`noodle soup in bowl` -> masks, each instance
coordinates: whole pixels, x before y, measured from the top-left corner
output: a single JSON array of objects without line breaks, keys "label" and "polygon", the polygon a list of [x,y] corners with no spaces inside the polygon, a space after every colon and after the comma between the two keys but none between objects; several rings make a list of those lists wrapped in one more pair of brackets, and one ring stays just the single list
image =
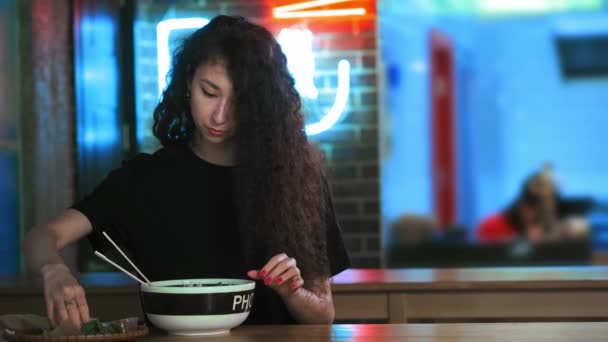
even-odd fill
[{"label": "noodle soup in bowl", "polygon": [[140,285],[143,310],[149,320],[153,325],[174,335],[206,335],[227,334],[229,330],[242,324],[248,316],[253,305],[255,284],[253,280],[237,279],[221,279],[193,279],[171,280],[151,282],[150,285]]}]

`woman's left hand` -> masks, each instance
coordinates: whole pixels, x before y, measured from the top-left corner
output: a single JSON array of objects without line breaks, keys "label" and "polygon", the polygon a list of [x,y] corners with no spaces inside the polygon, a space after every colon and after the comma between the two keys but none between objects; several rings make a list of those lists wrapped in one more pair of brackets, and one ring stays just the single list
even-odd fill
[{"label": "woman's left hand", "polygon": [[294,293],[303,286],[304,282],[301,276],[299,268],[296,265],[296,260],[287,256],[286,254],[282,253],[274,256],[268,261],[266,265],[259,270],[252,270],[247,273],[250,278],[257,280],[264,280],[264,283],[274,289],[280,296],[285,297]]}]

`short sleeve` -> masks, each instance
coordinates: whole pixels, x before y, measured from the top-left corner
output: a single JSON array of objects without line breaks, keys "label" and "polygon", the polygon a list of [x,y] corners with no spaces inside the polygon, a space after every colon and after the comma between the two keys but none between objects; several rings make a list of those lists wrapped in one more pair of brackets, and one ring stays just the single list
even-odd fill
[{"label": "short sleeve", "polygon": [[104,231],[118,244],[122,246],[128,247],[128,233],[126,230],[129,226],[129,216],[133,211],[128,208],[134,203],[133,197],[136,190],[137,178],[134,171],[141,162],[142,157],[138,156],[132,160],[123,162],[121,167],[113,170],[98,184],[92,192],[88,194],[81,200],[75,203],[71,208],[80,212],[86,216],[92,225],[93,231],[88,237],[91,244],[94,249],[103,252],[108,250],[109,245],[101,233]]},{"label": "short sleeve", "polygon": [[350,259],[345,247],[340,226],[336,219],[331,190],[326,178],[323,178],[326,213],[326,225],[327,241],[326,243],[328,256],[330,275],[334,276],[347,269],[351,266]]}]

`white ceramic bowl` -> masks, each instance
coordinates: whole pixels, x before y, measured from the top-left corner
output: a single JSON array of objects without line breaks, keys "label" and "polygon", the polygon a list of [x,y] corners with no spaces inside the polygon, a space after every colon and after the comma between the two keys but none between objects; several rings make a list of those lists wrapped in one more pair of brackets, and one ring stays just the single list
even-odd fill
[{"label": "white ceramic bowl", "polygon": [[148,285],[140,285],[143,309],[150,322],[157,327],[175,335],[205,335],[226,334],[231,329],[243,323],[248,316],[253,304],[255,282],[251,280],[239,279],[221,279],[193,279],[171,280],[152,282]]}]

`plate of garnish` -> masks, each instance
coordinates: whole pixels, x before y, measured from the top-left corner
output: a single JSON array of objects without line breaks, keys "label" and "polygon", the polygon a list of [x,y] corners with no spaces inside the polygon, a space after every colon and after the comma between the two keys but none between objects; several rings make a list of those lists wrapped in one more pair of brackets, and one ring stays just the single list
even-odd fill
[{"label": "plate of garnish", "polygon": [[26,329],[18,330],[14,330],[5,326],[3,330],[3,337],[9,341],[19,341],[21,342],[40,341],[48,342],[53,341],[124,341],[135,340],[144,336],[148,335],[149,331],[145,324],[140,324],[137,318],[133,317],[105,322],[95,319],[83,324],[79,330],[68,321],[65,321],[54,329],[47,326],[30,326]]}]

